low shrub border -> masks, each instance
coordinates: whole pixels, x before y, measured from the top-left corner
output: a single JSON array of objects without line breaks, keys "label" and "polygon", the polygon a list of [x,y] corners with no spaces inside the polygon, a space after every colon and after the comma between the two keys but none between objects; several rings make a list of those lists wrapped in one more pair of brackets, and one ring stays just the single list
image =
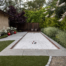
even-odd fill
[{"label": "low shrub border", "polygon": [[[65,48],[66,48],[66,39],[65,41],[66,36],[66,32],[59,30],[58,30],[56,34],[54,32],[55,36],[50,36],[51,33],[52,35],[51,31],[49,35],[47,32],[49,31],[46,32],[45,33],[43,28],[41,31],[46,34],[46,35],[54,40]],[[49,28],[49,27],[48,26],[48,28]],[[52,28],[53,28],[53,27],[52,26]],[[45,27],[45,29],[46,29],[46,28]],[[54,31],[54,30],[53,29],[53,31]]]}]

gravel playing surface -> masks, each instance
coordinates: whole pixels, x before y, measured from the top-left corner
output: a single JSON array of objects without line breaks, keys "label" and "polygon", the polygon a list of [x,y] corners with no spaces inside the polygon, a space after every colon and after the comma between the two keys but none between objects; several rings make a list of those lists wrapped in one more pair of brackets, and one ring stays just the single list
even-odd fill
[{"label": "gravel playing surface", "polygon": [[23,38],[13,49],[57,49],[53,44],[40,33],[27,33]]}]

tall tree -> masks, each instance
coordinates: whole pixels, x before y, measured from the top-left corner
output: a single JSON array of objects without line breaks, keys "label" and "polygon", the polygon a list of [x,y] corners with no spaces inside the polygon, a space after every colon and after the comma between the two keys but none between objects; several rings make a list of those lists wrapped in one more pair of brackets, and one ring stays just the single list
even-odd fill
[{"label": "tall tree", "polygon": [[17,8],[16,10],[13,6],[9,6],[8,14],[10,15],[9,19],[11,23],[25,23],[26,21],[26,17],[24,16],[25,12],[23,11],[20,13],[17,12]]},{"label": "tall tree", "polygon": [[27,9],[34,10],[42,8],[44,6],[45,0],[32,0],[34,1],[29,1],[24,4],[24,6],[28,7],[27,8]]},{"label": "tall tree", "polygon": [[17,7],[18,12],[21,12],[23,10],[21,9],[22,3],[24,1],[20,0],[0,0],[0,7],[4,7],[0,9],[7,11],[9,6],[11,5],[15,7],[16,9]]}]

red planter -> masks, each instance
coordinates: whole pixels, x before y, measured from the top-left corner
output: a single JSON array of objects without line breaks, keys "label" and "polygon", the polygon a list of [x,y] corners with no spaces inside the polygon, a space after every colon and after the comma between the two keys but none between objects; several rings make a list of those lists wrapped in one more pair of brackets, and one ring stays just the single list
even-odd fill
[{"label": "red planter", "polygon": [[14,34],[16,34],[16,31],[14,31]]},{"label": "red planter", "polygon": [[8,33],[7,32],[8,36],[12,35],[9,33]]}]

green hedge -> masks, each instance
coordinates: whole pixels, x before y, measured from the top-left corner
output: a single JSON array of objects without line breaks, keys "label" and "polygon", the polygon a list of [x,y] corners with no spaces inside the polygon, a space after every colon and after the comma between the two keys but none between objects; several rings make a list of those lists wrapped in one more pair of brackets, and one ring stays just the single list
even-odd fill
[{"label": "green hedge", "polygon": [[65,31],[61,31],[60,29],[53,27],[48,27],[46,28],[42,28],[41,31],[51,38],[58,42],[60,44],[64,47],[66,48],[66,32]]},{"label": "green hedge", "polygon": [[59,29],[54,27],[48,27],[43,29],[42,29],[44,33],[51,37],[56,37],[54,36],[58,33]]},{"label": "green hedge", "polygon": [[60,43],[61,45],[62,43],[62,46],[66,47],[66,32],[60,31],[56,34],[56,38]]},{"label": "green hedge", "polygon": [[42,28],[49,27],[59,27],[60,25],[60,24],[57,20],[57,18],[53,17],[55,18],[48,18],[50,17],[44,19],[46,20],[40,24],[41,29]]}]

